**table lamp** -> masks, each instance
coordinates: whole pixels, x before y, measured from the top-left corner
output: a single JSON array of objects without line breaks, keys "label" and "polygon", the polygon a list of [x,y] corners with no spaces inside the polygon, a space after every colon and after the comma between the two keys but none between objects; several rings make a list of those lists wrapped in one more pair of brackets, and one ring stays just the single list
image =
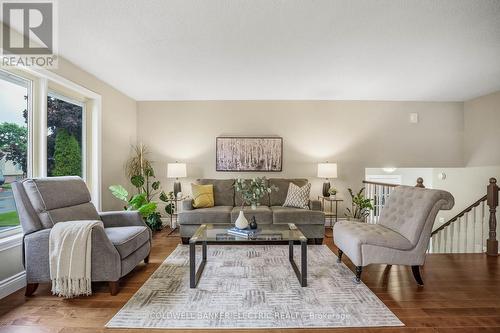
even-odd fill
[{"label": "table lamp", "polygon": [[174,195],[177,199],[177,194],[181,192],[181,184],[178,180],[179,178],[183,178],[187,176],[186,165],[185,163],[180,163],[176,162],[174,163],[168,163],[167,168],[167,178],[175,178],[176,180],[174,183],[174,190],[173,188]]},{"label": "table lamp", "polygon": [[322,193],[324,197],[329,197],[330,195],[329,191],[330,187],[330,184],[329,179],[332,178],[337,178],[337,164],[335,163],[331,163],[325,162],[327,163],[318,163],[317,173],[317,177],[321,178],[325,178],[326,180],[323,184],[323,189]]}]

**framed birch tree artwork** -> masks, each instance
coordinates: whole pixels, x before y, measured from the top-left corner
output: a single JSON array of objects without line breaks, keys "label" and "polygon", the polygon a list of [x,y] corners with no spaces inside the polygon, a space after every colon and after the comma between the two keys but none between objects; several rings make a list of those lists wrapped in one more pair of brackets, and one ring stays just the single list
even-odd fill
[{"label": "framed birch tree artwork", "polygon": [[283,142],[282,137],[216,137],[216,171],[236,171],[241,172],[245,171],[278,172],[282,171],[282,164]]}]

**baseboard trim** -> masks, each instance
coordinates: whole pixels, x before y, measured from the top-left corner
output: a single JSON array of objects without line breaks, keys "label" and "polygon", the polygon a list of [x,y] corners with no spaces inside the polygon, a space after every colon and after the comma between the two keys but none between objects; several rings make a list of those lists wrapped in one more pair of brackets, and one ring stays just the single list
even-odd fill
[{"label": "baseboard trim", "polygon": [[0,299],[1,299],[15,292],[20,289],[24,288],[26,285],[26,275],[25,271],[22,271],[8,278],[1,281],[0,282]]}]

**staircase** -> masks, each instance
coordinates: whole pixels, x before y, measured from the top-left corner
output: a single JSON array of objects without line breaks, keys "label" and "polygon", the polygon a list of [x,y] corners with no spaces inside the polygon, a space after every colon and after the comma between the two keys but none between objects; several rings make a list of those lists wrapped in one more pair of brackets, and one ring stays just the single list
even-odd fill
[{"label": "staircase", "polygon": [[[485,252],[489,255],[498,255],[498,242],[496,238],[497,230],[496,211],[499,201],[499,188],[495,178],[491,178],[487,187],[486,194],[445,223],[439,226],[432,231],[428,251],[430,253],[481,253]],[[365,195],[373,201],[374,209],[367,218],[366,223],[378,223],[380,213],[392,191],[398,185],[385,183],[367,181],[363,181],[365,188]],[[423,179],[418,177],[416,187],[424,187]]]}]

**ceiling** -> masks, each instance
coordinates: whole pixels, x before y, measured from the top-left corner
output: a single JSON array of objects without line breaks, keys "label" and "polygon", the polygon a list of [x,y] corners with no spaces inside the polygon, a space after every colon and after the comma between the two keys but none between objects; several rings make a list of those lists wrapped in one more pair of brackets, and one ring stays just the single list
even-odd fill
[{"label": "ceiling", "polygon": [[59,54],[75,64],[137,100],[386,100],[461,101],[500,90],[500,1],[448,0],[344,0],[197,0],[148,0],[59,0]]}]

